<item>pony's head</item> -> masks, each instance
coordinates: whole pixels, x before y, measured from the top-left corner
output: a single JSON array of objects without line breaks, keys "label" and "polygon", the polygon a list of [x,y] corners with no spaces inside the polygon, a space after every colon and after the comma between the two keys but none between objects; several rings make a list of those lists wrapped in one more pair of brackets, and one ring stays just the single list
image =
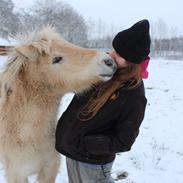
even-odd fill
[{"label": "pony's head", "polygon": [[50,91],[64,93],[69,91],[78,92],[82,90],[90,87],[91,85],[100,81],[105,81],[110,79],[113,75],[116,70],[116,65],[114,61],[105,53],[90,49],[82,48],[78,46],[72,44],[64,40],[53,28],[49,27],[45,27],[40,31],[34,32],[25,36],[24,37],[22,43],[14,48],[13,49],[8,61],[6,68],[2,75],[3,81],[7,83],[8,86],[10,86],[17,80],[24,82],[27,84],[31,83],[37,87],[36,85],[44,85],[50,89]]}]

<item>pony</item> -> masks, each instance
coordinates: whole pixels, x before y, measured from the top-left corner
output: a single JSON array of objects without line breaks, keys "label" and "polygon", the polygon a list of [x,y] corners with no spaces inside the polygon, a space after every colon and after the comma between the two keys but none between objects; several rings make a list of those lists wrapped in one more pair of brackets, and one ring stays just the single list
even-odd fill
[{"label": "pony", "polygon": [[57,114],[60,101],[63,95],[68,92],[72,92],[79,93],[90,88],[96,83],[109,80],[113,75],[116,70],[116,64],[106,53],[91,49],[83,48],[73,44],[63,39],[59,33],[53,28],[48,26],[21,37],[18,43],[12,50],[8,57],[6,65],[0,74],[0,160],[4,165],[8,183],[27,183],[29,175],[36,174],[38,183],[54,183],[56,178],[60,163],[60,156],[55,149],[55,130],[57,119]]}]

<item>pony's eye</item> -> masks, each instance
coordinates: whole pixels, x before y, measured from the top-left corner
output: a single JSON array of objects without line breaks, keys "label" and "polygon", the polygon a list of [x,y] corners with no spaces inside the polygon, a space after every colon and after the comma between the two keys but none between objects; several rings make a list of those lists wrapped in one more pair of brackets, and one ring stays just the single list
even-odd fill
[{"label": "pony's eye", "polygon": [[63,58],[61,57],[54,57],[53,60],[52,64],[55,64],[60,62]]}]

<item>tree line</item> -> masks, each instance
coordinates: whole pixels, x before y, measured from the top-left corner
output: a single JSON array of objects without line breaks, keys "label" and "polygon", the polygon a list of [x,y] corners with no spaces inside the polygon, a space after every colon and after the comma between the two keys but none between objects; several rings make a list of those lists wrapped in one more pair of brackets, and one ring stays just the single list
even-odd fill
[{"label": "tree line", "polygon": [[86,46],[87,40],[87,25],[83,17],[78,13],[68,4],[62,1],[51,0],[38,0],[35,5],[28,10],[23,10],[16,12],[14,10],[15,6],[12,0],[0,0],[0,37],[7,39],[9,36],[13,36],[17,34],[20,34],[28,32],[32,30],[39,29],[45,25],[50,25],[54,26],[63,37],[67,40],[76,44]]},{"label": "tree line", "polygon": [[[114,24],[107,27],[100,19],[97,23],[91,20],[87,21],[70,5],[64,1],[58,0],[37,0],[35,4],[28,9],[24,10],[15,11],[15,6],[12,0],[0,0],[0,37],[7,39],[12,36],[28,32],[31,30],[38,29],[44,25],[51,25],[57,28],[57,29],[65,39],[71,42],[81,46],[95,48],[104,49],[108,50],[112,48],[112,42],[113,38],[117,32],[114,31]],[[152,56],[158,56],[170,58],[176,58],[178,59],[183,58],[183,37],[179,36],[178,38],[176,35],[176,28],[169,28],[167,24],[164,20],[160,19],[156,22],[151,23],[151,38],[152,36],[151,52]],[[122,31],[122,29],[118,31]]]}]

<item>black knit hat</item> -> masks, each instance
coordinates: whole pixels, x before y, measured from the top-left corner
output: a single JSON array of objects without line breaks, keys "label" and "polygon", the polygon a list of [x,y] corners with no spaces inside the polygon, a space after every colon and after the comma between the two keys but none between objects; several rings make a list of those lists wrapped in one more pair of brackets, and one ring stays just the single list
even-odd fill
[{"label": "black knit hat", "polygon": [[122,57],[128,61],[133,63],[138,64],[140,63],[149,55],[150,51],[150,43],[149,24],[148,20],[141,20],[128,29],[122,31],[117,34],[114,38],[112,44],[115,51]]}]

